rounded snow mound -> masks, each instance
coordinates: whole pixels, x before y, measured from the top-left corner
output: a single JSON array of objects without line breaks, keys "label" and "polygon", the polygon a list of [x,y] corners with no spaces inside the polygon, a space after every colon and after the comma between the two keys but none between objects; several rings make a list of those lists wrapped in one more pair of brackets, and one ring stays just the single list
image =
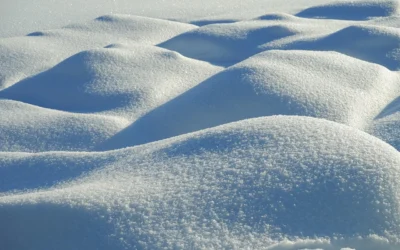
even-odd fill
[{"label": "rounded snow mound", "polygon": [[251,21],[249,22],[241,22],[229,24],[216,24],[204,26],[179,35],[159,45],[161,47],[178,52],[188,57],[224,65],[232,65],[260,52],[260,45],[294,35],[299,33],[296,29],[285,23],[278,24],[276,23],[269,23],[265,21]]},{"label": "rounded snow mound", "polygon": [[383,1],[353,1],[337,2],[333,3],[309,8],[300,12],[301,13],[296,14],[301,17],[311,18],[328,19],[353,20],[367,20],[376,17],[385,17],[395,15],[399,13],[399,2],[396,0],[385,0]]},{"label": "rounded snow mound", "polygon": [[82,24],[77,24],[54,30],[33,32],[27,36],[9,38],[0,40],[0,89],[10,86],[23,79],[49,69],[55,65],[72,56],[82,51],[101,48],[111,43],[118,43],[133,44],[138,43],[144,45],[154,45],[165,41],[175,36],[198,27],[194,25],[158,19],[137,16],[121,15],[107,15]]},{"label": "rounded snow mound", "polygon": [[[359,59],[379,64],[386,67],[391,70],[396,70],[400,69],[400,59],[397,54],[400,49],[400,32],[397,28],[381,27],[364,25],[354,25],[341,30],[326,37],[317,42],[316,47],[324,47],[324,50],[332,50],[340,52]],[[338,45],[339,40],[341,45]]]},{"label": "rounded snow mound", "polygon": [[335,51],[363,60],[381,65],[391,70],[400,70],[400,58],[398,54],[400,50],[400,32],[398,28],[377,26],[367,24],[369,25],[351,25],[330,34],[315,38],[306,39],[295,41],[290,41],[284,45],[275,46],[274,44],[270,45],[266,45],[262,47],[264,50],[269,49],[293,49],[302,50],[325,51]]},{"label": "rounded snow mound", "polygon": [[[106,247],[116,249],[157,249],[177,247],[199,249],[205,248],[216,249],[226,248],[281,249],[320,248],[338,250],[342,248],[371,249],[397,249],[400,235],[400,155],[394,148],[374,137],[347,126],[321,119],[286,116],[274,116],[245,120],[137,147],[103,153],[106,159],[114,158],[108,165],[72,182],[63,184],[53,189],[15,194],[11,193],[0,196],[1,235],[8,240],[0,242],[7,249],[12,249],[21,244],[50,249],[56,246],[60,249],[76,248],[95,244],[96,237],[101,240],[106,233],[110,237]],[[58,223],[23,223],[26,218],[44,218],[43,207],[49,209]],[[53,234],[56,240],[38,241],[29,236],[29,232],[49,236]],[[17,156],[4,155],[6,167],[12,168]],[[84,234],[75,234],[71,228],[82,228],[91,228]],[[77,213],[77,218],[84,213],[85,220],[69,220],[71,213]],[[14,236],[28,234],[22,243]],[[58,158],[57,154],[49,153],[47,158]],[[69,237],[56,237],[61,233]],[[89,154],[81,157],[89,159]]]},{"label": "rounded snow mound", "polygon": [[112,149],[141,144],[248,118],[272,115],[302,115],[323,118],[343,123],[362,129],[374,118],[393,97],[393,90],[397,84],[398,76],[384,67],[359,60],[334,52],[286,51],[267,51],[256,55],[217,74],[169,102],[155,109],[134,122],[133,124],[111,138],[100,149]]},{"label": "rounded snow mound", "polygon": [[152,46],[145,46],[137,45],[129,47],[112,45],[107,48],[91,50],[78,53],[50,69],[35,76],[26,79],[0,92],[0,97],[16,100],[44,107],[67,111],[82,112],[114,111],[130,118],[134,117],[159,105],[189,89],[218,71],[220,68],[205,63],[186,58],[174,52]]},{"label": "rounded snow mound", "polygon": [[8,152],[13,151],[31,152],[54,151],[62,150],[71,151],[88,151],[92,150],[128,125],[128,121],[124,119],[108,116],[84,114],[76,114],[46,109],[19,102],[8,100],[0,100],[0,112],[2,115],[0,121],[0,151]]}]

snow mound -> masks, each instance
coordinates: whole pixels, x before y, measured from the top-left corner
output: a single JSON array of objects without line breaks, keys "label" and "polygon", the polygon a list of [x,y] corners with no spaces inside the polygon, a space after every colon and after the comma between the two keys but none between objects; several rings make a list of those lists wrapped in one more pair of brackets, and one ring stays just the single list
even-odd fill
[{"label": "snow mound", "polygon": [[99,48],[106,46],[112,43],[139,43],[143,45],[154,45],[160,43],[177,35],[197,27],[193,25],[163,20],[141,17],[121,15],[111,15],[98,18],[95,20],[82,24],[71,25],[61,29],[32,33],[27,36],[10,38],[0,40],[0,89],[7,87],[29,76],[37,74],[54,66],[69,57],[84,50]]},{"label": "snow mound", "polygon": [[186,58],[177,53],[153,46],[139,45],[126,46],[112,44],[105,48],[80,52],[48,70],[30,78],[23,80],[0,92],[0,97],[21,101],[43,107],[76,112],[90,112],[111,111],[115,114],[131,119],[142,114],[191,88],[209,76],[217,72],[219,68],[205,63]]},{"label": "snow mound", "polygon": [[386,19],[375,19],[370,21],[360,22],[348,20],[323,20],[302,18],[284,13],[270,13],[252,19],[231,23],[213,24],[194,29],[172,38],[158,45],[164,48],[178,52],[188,57],[225,66],[230,66],[266,50],[285,49],[318,50],[336,51],[364,60],[380,64],[392,70],[399,68],[399,55],[400,34],[396,25],[396,16],[391,16]]},{"label": "snow mound", "polygon": [[270,45],[263,46],[263,49],[273,49],[277,48],[282,49],[319,50],[326,51],[335,51],[363,60],[384,66],[391,70],[400,70],[400,33],[399,29],[390,27],[382,27],[371,25],[352,25],[328,35],[316,38],[295,41],[291,41],[282,46],[282,44],[278,46]]},{"label": "snow mound", "polygon": [[[12,250],[73,249],[255,249],[278,250],[320,249],[329,250],[400,250],[400,56],[399,3],[395,0],[334,2],[327,0],[301,0],[284,2],[280,0],[228,1],[191,1],[188,9],[182,0],[160,1],[134,1],[116,0],[107,2],[115,6],[124,1],[122,12],[165,18],[176,21],[125,15],[104,15],[93,20],[52,30],[37,29],[23,37],[0,38],[0,249]],[[99,1],[84,19],[106,6]],[[23,18],[33,24],[36,19],[28,15]],[[3,24],[10,30],[7,20],[8,9]],[[46,5],[35,2],[42,10]]]},{"label": "snow mound", "polygon": [[298,16],[303,17],[310,18],[329,19],[352,20],[367,20],[376,17],[383,17],[395,15],[399,13],[399,2],[396,0],[385,0],[383,1],[362,1],[340,2],[336,2],[329,4],[318,6],[312,7],[304,10],[297,14]]},{"label": "snow mound", "polygon": [[[395,249],[399,247],[400,227],[400,199],[398,190],[400,186],[400,154],[393,148],[374,137],[347,126],[325,120],[305,117],[273,116],[239,121],[210,129],[132,148],[104,153],[70,154],[76,162],[84,160],[86,166],[98,166],[100,157],[109,160],[106,164],[74,180],[49,187],[42,184],[42,190],[27,190],[23,193],[5,193],[0,198],[1,240],[0,245],[4,250],[28,247],[32,249],[82,249],[86,248],[109,249],[170,249],[174,248],[211,249],[318,249]],[[33,166],[44,171],[64,171],[72,166],[66,164],[55,169],[48,166],[66,156],[57,152],[27,156],[16,154],[1,154],[1,170],[8,169],[8,176],[19,176],[22,167],[30,172],[35,170],[22,162],[31,162],[33,158],[42,163]],[[12,183],[23,191],[25,180],[18,179]],[[32,175],[31,182],[41,182]],[[0,175],[4,180],[10,177]]]},{"label": "snow mound", "polygon": [[38,107],[27,104],[9,100],[0,100],[0,111],[1,115],[0,126],[0,151],[12,151],[35,152],[60,150],[77,151],[87,151],[93,149],[127,126],[128,120],[107,116],[67,113]]},{"label": "snow mound", "polygon": [[295,35],[299,32],[284,23],[278,24],[260,21],[254,21],[250,22],[241,22],[230,24],[216,24],[204,26],[182,34],[158,45],[171,50],[176,51],[188,57],[203,60],[217,64],[230,65],[243,60],[261,51],[258,47],[263,44],[286,37]]},{"label": "snow mound", "polygon": [[397,92],[393,92],[399,80],[399,76],[381,66],[362,61],[334,52],[288,51],[267,51],[256,55],[210,78],[176,98],[145,115],[107,141],[102,149],[112,149],[141,144],[211,127],[238,120],[255,117],[273,115],[298,115],[318,117],[350,125],[357,128],[364,129],[375,116],[379,114],[389,101],[396,97]]}]

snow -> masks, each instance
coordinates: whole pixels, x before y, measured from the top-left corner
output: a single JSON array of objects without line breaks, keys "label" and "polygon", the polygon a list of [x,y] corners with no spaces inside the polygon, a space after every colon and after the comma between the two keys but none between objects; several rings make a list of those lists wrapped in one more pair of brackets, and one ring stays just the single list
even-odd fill
[{"label": "snow", "polygon": [[159,48],[154,46],[138,45],[127,46],[115,44],[111,44],[101,49],[94,49],[80,52],[68,58],[50,69],[16,83],[0,92],[0,97],[21,101],[43,107],[82,113],[87,112],[111,112],[126,118],[136,117],[189,89],[220,69],[207,63],[186,58],[177,53]]},{"label": "snow", "polygon": [[255,117],[283,114],[288,115],[302,115],[323,118],[342,123],[361,129],[367,128],[373,119],[399,92],[399,75],[390,71],[384,67],[362,61],[334,52],[286,51],[269,51],[258,54],[215,75],[183,94],[143,116],[127,128],[117,134],[107,142],[105,148],[112,149],[140,144],[158,140],[223,124],[229,122]]},{"label": "snow", "polygon": [[99,145],[125,127],[129,122],[125,119],[109,116],[69,113],[55,110],[42,108],[19,102],[8,100],[0,99],[0,111],[2,115],[0,122],[1,131],[0,138],[1,143],[0,148],[1,151],[12,151],[35,152],[62,150],[74,151],[79,150],[87,151],[92,150]]},{"label": "snow", "polygon": [[[316,50],[322,50],[335,51],[363,60],[382,65],[391,70],[400,70],[400,60],[398,44],[400,43],[400,33],[398,28],[386,27],[377,27],[374,25],[352,25],[331,34],[317,38],[307,39],[291,44],[284,44],[280,45],[280,49],[293,49]],[[271,50],[274,46],[267,47]]]},{"label": "snow", "polygon": [[[58,1],[50,0],[41,0],[33,2],[22,0],[2,0],[0,11],[4,25],[0,25],[0,37],[8,37],[27,34],[42,29],[53,29],[73,23],[88,21],[102,15],[109,14],[126,14],[187,22],[211,21],[216,22],[227,20],[240,20],[262,15],[268,12],[282,12],[294,14],[311,7],[332,2],[329,0],[290,0],[283,2],[280,0],[253,0],[249,1],[231,0],[228,2],[225,0],[204,0],[200,1],[164,0],[149,0],[145,1],[137,0],[114,0],[110,1],[102,0],[87,0],[83,2],[79,0]],[[384,6],[389,1],[384,1]],[[358,2],[364,0],[354,0]],[[390,1],[388,5],[393,5]]]},{"label": "snow", "polygon": [[[320,119],[295,116],[273,116],[245,120],[137,147],[102,153],[78,153],[2,154],[2,171],[12,182],[14,192],[1,198],[2,235],[7,239],[4,243],[7,249],[18,248],[18,244],[33,244],[35,239],[29,232],[34,230],[38,235],[45,235],[50,230],[55,237],[48,241],[37,242],[37,247],[69,249],[70,236],[77,241],[73,248],[91,247],[122,249],[143,248],[242,248],[247,246],[252,248],[281,249],[288,244],[281,238],[294,239],[301,235],[307,242],[295,240],[294,246],[301,244],[305,247],[315,247],[318,243],[335,249],[339,247],[356,247],[375,235],[385,238],[383,245],[387,250],[391,246],[399,246],[396,239],[400,231],[399,214],[400,157],[398,151],[375,137],[344,125]],[[23,242],[15,238],[20,230],[29,236]],[[84,175],[69,181],[59,178],[72,177],[84,170]],[[44,183],[43,176],[49,176],[54,185]],[[100,241],[94,241],[104,232],[110,239],[100,237]],[[26,217],[33,218],[33,223],[26,223]],[[61,165],[66,159],[75,163]],[[29,192],[19,193],[26,187],[30,187]],[[2,189],[10,187],[10,183],[4,183]],[[359,235],[359,243],[351,235]],[[84,231],[83,237],[74,228]],[[37,227],[38,221],[43,221],[44,225]],[[331,237],[331,244],[325,237]],[[105,164],[101,164],[105,159],[109,161]],[[43,178],[31,178],[39,175]]]},{"label": "snow", "polygon": [[0,249],[20,250],[65,249],[173,249],[360,250],[399,250],[400,244],[400,3],[394,0],[333,2],[328,0],[269,1],[175,1],[70,1],[61,3],[45,0],[26,3],[4,0],[0,13],[0,136]]},{"label": "snow", "polygon": [[400,97],[398,97],[390,103],[374,120],[371,126],[370,130],[372,134],[383,140],[387,142],[398,150],[400,151]]},{"label": "snow", "polygon": [[115,15],[113,16],[103,16],[83,24],[75,24],[60,29],[40,32],[34,32],[22,37],[13,37],[0,40],[0,67],[2,71],[0,75],[0,88],[8,87],[12,84],[29,76],[35,75],[45,70],[50,68],[71,56],[85,50],[100,48],[113,44],[122,43],[126,44],[137,43],[143,45],[154,45],[183,32],[197,27],[193,25],[142,17],[133,17],[122,15]]},{"label": "snow", "polygon": [[298,12],[298,16],[309,18],[324,18],[329,19],[352,20],[366,20],[375,17],[384,17],[399,14],[399,5],[398,1],[394,0],[395,1],[387,1],[383,2],[375,1],[367,1],[359,3],[353,2],[341,2],[333,3],[325,5],[312,7],[304,10],[299,13]]}]

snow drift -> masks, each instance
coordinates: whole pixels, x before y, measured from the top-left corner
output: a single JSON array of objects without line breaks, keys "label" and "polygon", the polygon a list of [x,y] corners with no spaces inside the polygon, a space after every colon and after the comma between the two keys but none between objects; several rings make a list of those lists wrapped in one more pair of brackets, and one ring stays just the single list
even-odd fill
[{"label": "snow drift", "polygon": [[242,119],[270,115],[298,115],[319,117],[350,125],[362,129],[367,127],[370,122],[386,105],[393,97],[397,95],[399,76],[380,66],[355,59],[341,54],[329,52],[287,51],[271,51],[258,54],[217,74],[176,98],[140,118],[131,125],[108,140],[104,145],[105,149],[126,147],[166,138]]},{"label": "snow drift", "polygon": [[105,48],[81,52],[68,58],[52,68],[39,74],[16,83],[0,92],[0,98],[12,99],[48,108],[82,113],[86,112],[102,112],[111,113],[128,118],[136,117],[149,110],[163,103],[196,85],[209,76],[218,72],[219,68],[203,62],[186,58],[176,53],[152,46],[143,46],[137,45],[127,46],[112,44]]},{"label": "snow drift", "polygon": [[[190,8],[183,8],[183,1],[129,1],[125,12],[159,18],[122,15],[103,15],[91,21],[70,24],[63,28],[31,32],[23,37],[0,38],[0,249],[14,250],[37,249],[255,249],[278,250],[317,249],[334,250],[398,250],[400,246],[400,45],[398,0],[331,2],[324,0],[284,2],[276,0],[244,2],[240,1],[192,1]],[[86,19],[98,10],[88,11]]]},{"label": "snow drift", "polygon": [[[297,249],[298,244],[308,248],[319,246],[335,249],[343,247],[373,249],[378,245],[385,249],[398,245],[396,239],[400,235],[399,198],[400,156],[395,149],[374,137],[344,125],[314,118],[282,116],[246,120],[137,147],[104,153],[80,154],[70,153],[75,162],[85,161],[80,167],[86,169],[86,174],[76,179],[52,186],[45,185],[28,174],[24,177],[19,174],[22,170],[34,173],[40,168],[42,175],[73,170],[76,166],[66,164],[55,170],[49,165],[66,158],[65,154],[51,153],[32,155],[1,155],[2,168],[13,181],[16,193],[1,197],[0,215],[2,222],[1,234],[6,240],[1,243],[6,250],[30,245],[34,249],[44,248],[81,249],[88,247],[106,249],[112,244],[113,249],[170,248],[232,248]],[[37,237],[30,236],[21,242],[15,235],[32,232],[39,236],[49,234],[58,235],[51,240],[36,242]],[[27,181],[38,182],[34,189],[30,189],[20,194],[16,192],[25,188]],[[285,242],[277,243],[283,238],[294,240],[293,247],[285,247]],[[45,223],[24,223],[28,217]],[[26,164],[33,161],[42,163],[30,168]],[[99,158],[112,160],[103,165]],[[375,236],[377,243],[369,245]],[[309,240],[304,243],[299,237]]]}]

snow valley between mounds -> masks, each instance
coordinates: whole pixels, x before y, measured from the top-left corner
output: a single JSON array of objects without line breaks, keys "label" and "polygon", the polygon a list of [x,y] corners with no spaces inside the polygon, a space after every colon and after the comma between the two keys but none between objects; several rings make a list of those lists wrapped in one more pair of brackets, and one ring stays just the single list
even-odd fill
[{"label": "snow valley between mounds", "polygon": [[23,37],[0,38],[0,249],[10,250],[77,249],[256,249],[279,250],[313,249],[340,250],[399,250],[400,246],[400,11],[398,1],[362,1],[323,3],[313,5],[294,12],[282,13],[266,8],[262,15],[224,19],[193,16],[192,20],[172,20],[126,15],[106,15],[84,23],[72,24],[59,29],[33,32]]}]

